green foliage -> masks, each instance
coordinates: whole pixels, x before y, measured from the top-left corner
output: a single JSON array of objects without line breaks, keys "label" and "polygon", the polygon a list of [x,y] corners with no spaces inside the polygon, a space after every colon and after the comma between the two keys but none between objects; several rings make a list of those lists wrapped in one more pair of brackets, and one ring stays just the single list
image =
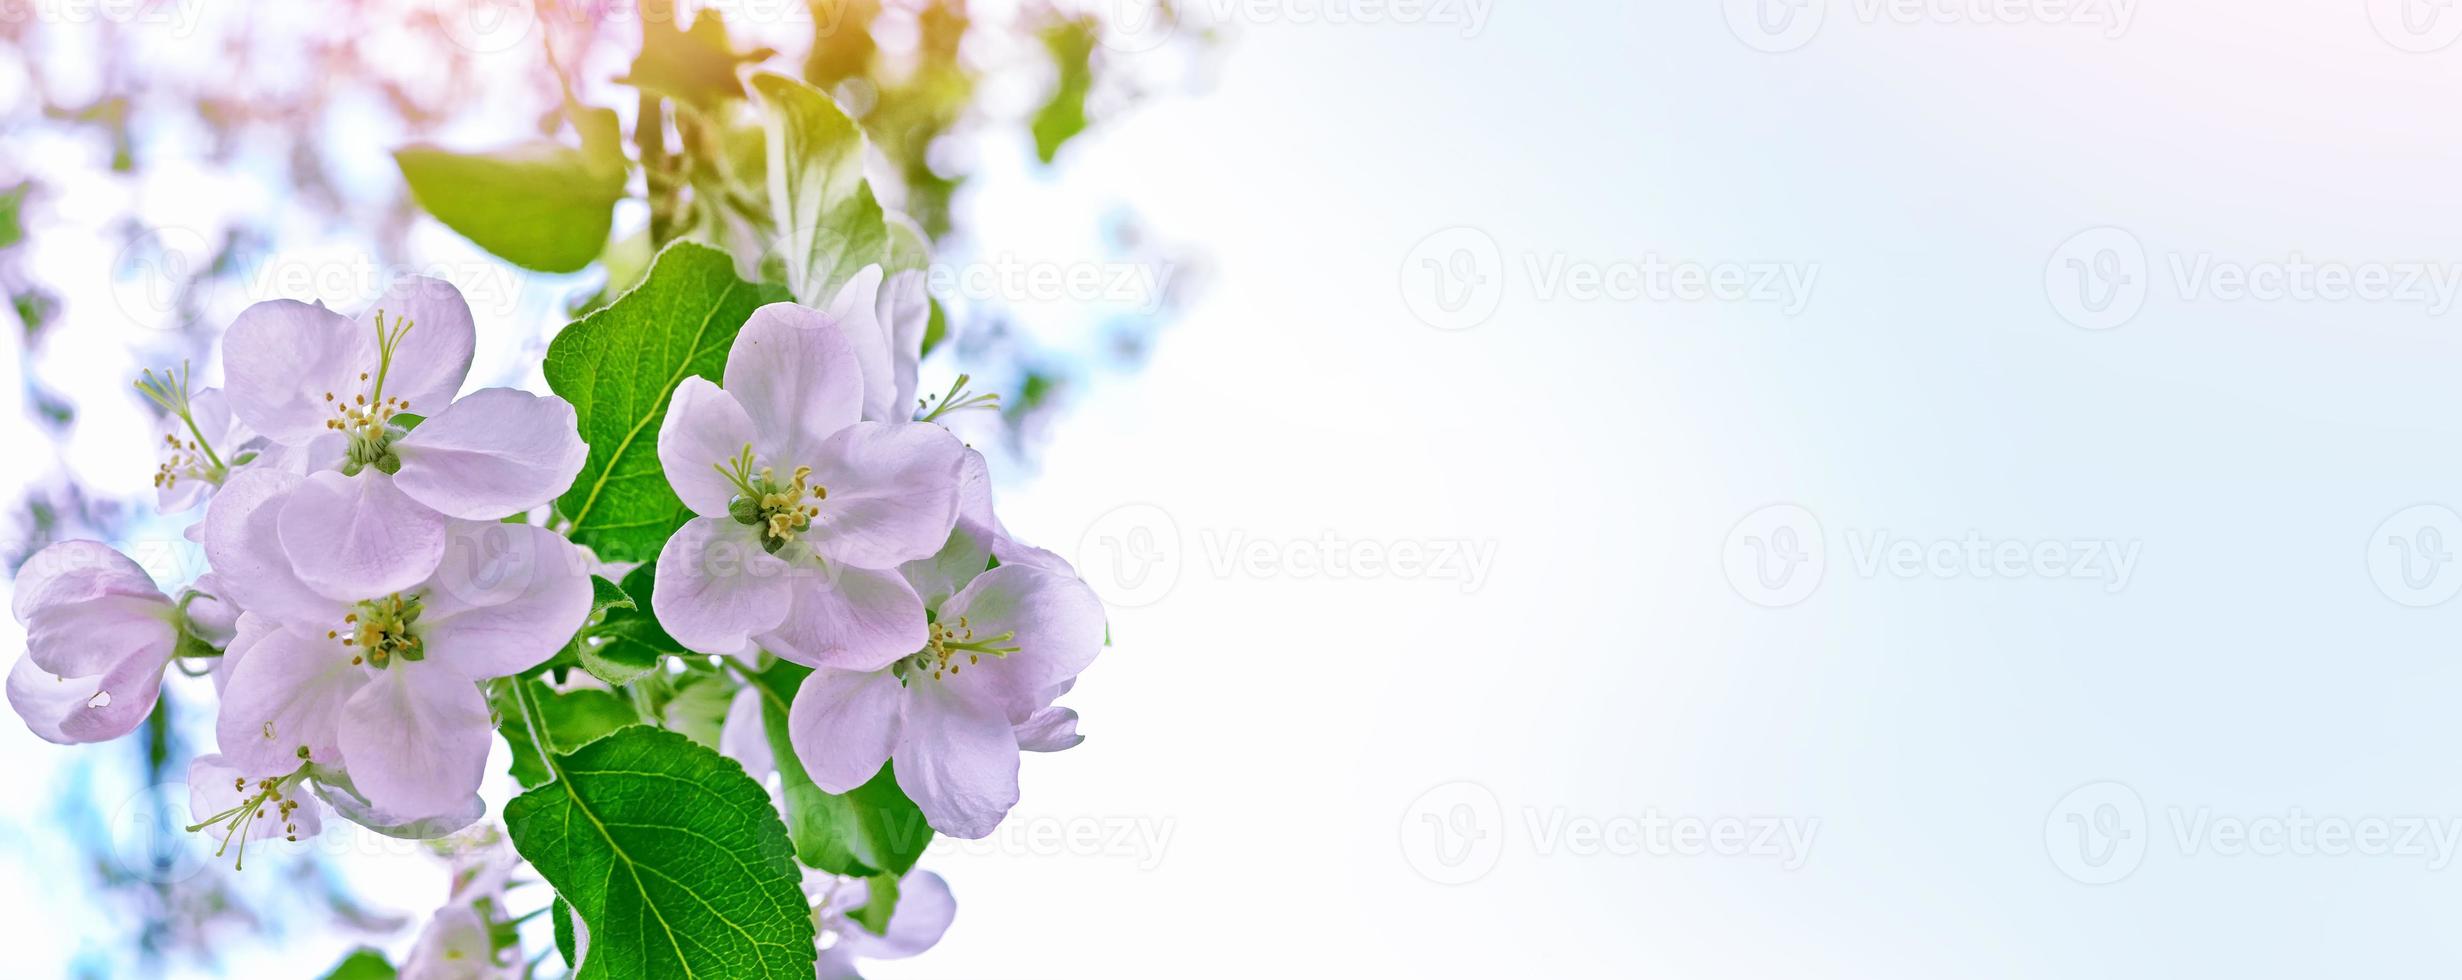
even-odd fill
[{"label": "green foliage", "polygon": [[788,735],[787,709],[809,668],[782,661],[753,679],[763,693],[764,727],[780,775],[788,827],[799,861],[833,873],[852,876],[901,875],[914,866],[933,836],[919,808],[898,788],[891,767],[886,766],[869,782],[846,794],[828,794],[815,786],[795,753]]},{"label": "green foliage", "polygon": [[578,149],[550,140],[539,140],[488,153],[458,153],[420,144],[400,149],[393,154],[417,203],[443,223],[504,260],[541,272],[560,273],[580,270],[597,257],[607,242],[615,202],[624,196],[626,169],[615,116],[610,110],[594,109],[575,116],[583,145]]},{"label": "green foliage", "polygon": [[528,685],[529,693],[541,716],[553,751],[569,751],[638,721],[634,708],[624,696],[612,691],[590,688],[556,692],[537,679],[517,678],[498,684],[490,698],[501,721],[500,729],[512,753],[511,774],[525,788],[544,784],[550,774],[542,760],[531,725],[515,697],[512,684]]},{"label": "green foliage", "polygon": [[861,129],[831,98],[808,84],[774,73],[756,74],[752,83],[764,105],[768,184],[779,259],[784,262],[785,279],[797,303],[825,308],[841,286],[866,264],[886,262],[890,254],[889,225],[862,172],[864,139]]},{"label": "green foliage", "polygon": [[680,241],[661,251],[641,285],[564,329],[549,345],[542,370],[551,389],[573,405],[589,457],[573,486],[556,503],[571,523],[570,537],[609,561],[642,561],[654,558],[670,533],[691,516],[667,482],[655,453],[656,436],[674,389],[689,375],[719,380],[731,342],[754,308],[784,298],[772,288],[737,279],[731,258],[722,250]]},{"label": "green foliage", "polygon": [[736,70],[739,64],[764,60],[773,52],[765,48],[742,53],[734,50],[718,11],[705,9],[698,13],[689,29],[677,30],[672,21],[661,17],[643,17],[643,47],[623,82],[708,110],[726,99],[743,97],[744,90]]},{"label": "green foliage", "polygon": [[394,980],[398,975],[396,968],[389,962],[381,951],[367,947],[361,947],[350,953],[324,976],[323,980]]},{"label": "green foliage", "polygon": [[555,758],[553,782],[513,799],[504,815],[516,848],[558,892],[590,932],[588,955],[575,976],[615,978],[698,976],[807,978],[815,973],[815,930],[787,836],[765,792],[736,763],[673,732],[633,726]]},{"label": "green foliage", "polygon": [[1048,165],[1054,161],[1061,146],[1084,130],[1088,123],[1086,101],[1094,82],[1091,58],[1101,24],[1091,17],[1063,19],[1045,28],[1041,37],[1057,72],[1055,89],[1030,122],[1040,161]]},{"label": "green foliage", "polygon": [[611,685],[629,684],[658,666],[663,656],[689,652],[662,629],[647,605],[654,587],[655,563],[646,561],[627,574],[619,590],[628,601],[601,607],[605,615],[578,646],[578,662],[590,673]]}]

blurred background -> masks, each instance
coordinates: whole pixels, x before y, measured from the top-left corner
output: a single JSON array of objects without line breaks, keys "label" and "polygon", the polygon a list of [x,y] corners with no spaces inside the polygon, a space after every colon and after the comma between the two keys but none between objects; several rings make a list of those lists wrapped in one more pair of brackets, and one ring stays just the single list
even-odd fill
[{"label": "blurred background", "polygon": [[[834,88],[882,148],[872,171],[935,236],[955,341],[926,371],[988,378],[1009,407],[970,435],[994,453],[1007,526],[1072,558],[1111,605],[1114,645],[1073,694],[1088,742],[1026,763],[1024,800],[995,836],[926,853],[959,898],[957,924],[929,955],[867,971],[882,978],[1204,975],[1931,976],[2420,975],[2457,964],[2462,793],[2446,762],[2461,535],[2459,162],[2445,111],[2462,73],[2462,12],[2427,1],[1765,0],[1640,5],[1459,0],[1136,0],[1056,6],[883,0],[853,31],[793,4],[723,6],[733,46]],[[524,43],[500,47],[461,4],[209,5],[0,0],[0,279],[17,322],[0,354],[23,381],[0,424],[13,559],[68,535],[118,542],[177,585],[195,556],[149,505],[151,409],[127,384],[141,367],[212,356],[215,335],[251,300],[310,296],[353,310],[399,271],[444,275],[470,294],[484,340],[471,383],[532,383],[544,340],[607,286],[605,269],[549,277],[500,264],[408,203],[389,150],[410,141],[489,146],[540,134],[564,79],[595,101],[641,48],[639,8],[536,9]],[[139,738],[65,750],[0,724],[17,791],[0,800],[0,918],[26,976],[316,976],[355,945],[400,949],[443,893],[444,866],[416,848],[362,835],[260,856],[239,873],[158,832],[188,756],[210,741],[210,684],[187,680]],[[619,239],[653,219],[619,208]]]}]

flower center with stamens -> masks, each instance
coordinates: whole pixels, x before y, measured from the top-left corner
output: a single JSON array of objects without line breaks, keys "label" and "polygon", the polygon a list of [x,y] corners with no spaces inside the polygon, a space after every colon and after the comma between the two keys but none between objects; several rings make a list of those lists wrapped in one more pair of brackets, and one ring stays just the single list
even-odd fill
[{"label": "flower center with stamens", "polygon": [[414,628],[422,610],[419,597],[396,594],[357,603],[354,611],[345,616],[341,627],[328,632],[328,639],[337,639],[354,653],[352,664],[364,663],[380,669],[388,667],[397,658],[407,661],[418,661],[424,658],[423,642]]},{"label": "flower center with stamens", "polygon": [[756,466],[752,449],[748,444],[734,461],[715,465],[739,491],[729,502],[729,515],[738,523],[759,528],[764,549],[774,554],[808,528],[820,508],[805,501],[826,499],[826,488],[811,484],[811,467],[798,465],[787,482],[779,482],[772,467]]},{"label": "flower center with stamens", "polygon": [[223,826],[221,846],[216,849],[217,856],[225,852],[236,839],[241,850],[234,868],[244,867],[244,854],[251,824],[260,819],[278,819],[283,822],[285,840],[298,841],[295,813],[302,804],[295,787],[307,776],[308,768],[303,764],[299,769],[284,775],[253,780],[243,777],[234,777],[234,791],[246,795],[238,805],[203,819],[186,829],[192,833],[218,824]]},{"label": "flower center with stamens", "polygon": [[1011,642],[1015,637],[1014,631],[1005,631],[996,635],[978,637],[966,618],[962,616],[953,624],[935,621],[929,625],[929,639],[922,650],[894,664],[892,669],[903,682],[927,672],[936,680],[958,674],[964,666],[979,664],[984,656],[1002,658],[1021,649]]},{"label": "flower center with stamens", "polygon": [[165,460],[159,466],[153,482],[158,489],[170,490],[184,477],[219,485],[229,471],[195,420],[189,388],[189,367],[184,361],[177,372],[166,369],[158,379],[150,368],[135,386],[157,405],[180,420],[189,437],[184,440],[175,432],[164,435]]},{"label": "flower center with stamens", "polygon": [[393,423],[396,416],[411,410],[408,401],[384,395],[384,385],[391,363],[404,336],[414,327],[411,320],[395,317],[389,325],[381,309],[374,315],[374,328],[377,334],[379,361],[375,373],[360,372],[356,381],[369,384],[367,392],[325,392],[323,398],[335,416],[325,421],[326,428],[350,437],[342,472],[355,476],[362,468],[373,465],[386,474],[398,472],[400,461],[390,450],[390,443],[406,431]]}]

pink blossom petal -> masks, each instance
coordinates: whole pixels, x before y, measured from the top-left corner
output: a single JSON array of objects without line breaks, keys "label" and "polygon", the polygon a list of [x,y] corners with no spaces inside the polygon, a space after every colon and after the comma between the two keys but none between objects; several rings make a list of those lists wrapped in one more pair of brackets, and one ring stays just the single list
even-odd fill
[{"label": "pink blossom petal", "polygon": [[930,315],[930,299],[923,270],[909,269],[889,276],[882,286],[876,308],[876,317],[887,333],[890,347],[892,400],[880,421],[907,421],[913,419],[917,408],[919,364]]},{"label": "pink blossom petal", "polygon": [[755,441],[753,422],[732,395],[702,377],[687,377],[675,391],[658,436],[658,455],[669,483],[684,503],[700,516],[727,519],[729,502],[738,492],[735,484],[717,468],[735,459]]},{"label": "pink blossom petal", "polygon": [[280,628],[272,619],[243,611],[236,621],[233,638],[225,646],[223,656],[216,658],[211,671],[211,678],[218,695],[226,695],[230,678],[256,644]]},{"label": "pink blossom petal", "polygon": [[167,661],[177,642],[176,608],[135,561],[97,541],[73,540],[51,544],[29,558],[18,572],[13,611],[25,628],[28,655],[47,672],[68,678],[103,674],[132,657]]},{"label": "pink blossom petal", "polygon": [[933,872],[915,868],[900,879],[897,902],[883,934],[876,935],[853,923],[840,932],[837,947],[864,959],[900,959],[916,956],[936,945],[954,920],[957,905],[946,881]]},{"label": "pink blossom petal", "polygon": [[452,403],[391,446],[401,465],[394,478],[399,490],[442,514],[469,520],[494,520],[542,505],[568,489],[586,461],[587,447],[578,436],[574,408],[561,398],[507,388],[486,388]]},{"label": "pink blossom petal", "polygon": [[399,661],[380,671],[350,699],[341,725],[340,744],[350,777],[361,795],[384,812],[400,815],[442,815],[464,805],[480,786],[493,730],[490,709],[475,684],[458,673],[431,663]]},{"label": "pink blossom petal", "polygon": [[981,839],[992,831],[1019,799],[1019,749],[1011,724],[996,706],[981,705],[956,695],[938,682],[918,679],[906,698],[894,754],[894,771],[900,788],[915,802],[934,831],[962,839]]},{"label": "pink blossom petal", "polygon": [[923,599],[927,608],[935,609],[989,567],[998,534],[993,512],[988,467],[983,455],[969,447],[964,453],[959,486],[957,519],[946,542],[935,555],[900,565],[900,571]]},{"label": "pink blossom petal", "polygon": [[929,637],[924,603],[899,573],[837,565],[825,573],[799,578],[792,591],[790,610],[778,627],[755,638],[761,646],[778,656],[808,666],[863,671],[878,670],[921,649]]},{"label": "pink blossom petal", "polygon": [[167,662],[168,658],[130,657],[97,676],[66,678],[46,672],[29,657],[21,657],[7,679],[7,698],[31,731],[48,741],[66,745],[112,740],[133,731],[155,707]]},{"label": "pink blossom petal", "polygon": [[445,548],[445,517],[402,493],[391,477],[371,467],[347,477],[334,470],[315,473],[291,493],[276,521],[284,552],[301,580],[319,594],[335,600],[355,602],[399,592],[423,581],[435,570]]},{"label": "pink blossom petal", "polygon": [[895,675],[887,671],[864,672],[819,668],[805,679],[789,709],[790,741],[816,786],[829,793],[846,793],[871,780],[890,757],[899,729],[900,710],[905,690]]},{"label": "pink blossom petal", "polygon": [[1083,742],[1084,737],[1077,732],[1079,717],[1073,709],[1055,706],[1047,706],[1037,711],[1025,722],[1015,727],[1020,750],[1038,752],[1057,752],[1072,748]]},{"label": "pink blossom petal", "polygon": [[429,664],[448,667],[476,680],[518,673],[549,659],[568,643],[590,614],[593,592],[587,554],[557,533],[535,525],[458,521],[451,524],[444,556],[421,592],[421,616],[417,626]]},{"label": "pink blossom petal", "polygon": [[719,744],[721,753],[740,762],[748,775],[756,781],[766,784],[768,778],[776,769],[775,757],[768,738],[763,712],[764,690],[757,685],[746,684],[735,693],[722,722]]},{"label": "pink blossom petal", "polygon": [[[860,372],[864,396],[861,407],[862,418],[875,421],[910,421],[914,418],[913,404],[899,399],[895,381],[891,337],[879,317],[883,271],[879,265],[867,265],[843,285],[826,310],[846,338]],[[907,409],[900,415],[900,405]]]},{"label": "pink blossom petal", "polygon": [[1048,702],[1045,692],[1088,667],[1103,646],[1106,622],[1101,602],[1083,582],[1031,566],[1007,564],[983,573],[941,608],[938,620],[948,624],[963,619],[977,637],[1009,636],[1000,645],[1019,648],[1003,658],[984,658],[978,667],[948,681],[951,689],[976,702],[1004,705],[1011,723],[1023,723]]},{"label": "pink blossom petal", "polygon": [[288,300],[255,303],[241,313],[223,338],[226,387],[233,413],[250,428],[277,441],[295,444],[327,431],[326,422],[334,417],[327,394],[343,400],[366,390],[358,374],[375,370],[377,359],[374,333],[325,307]]},{"label": "pink blossom petal", "polygon": [[269,619],[328,628],[345,613],[347,604],[316,594],[299,578],[280,542],[279,518],[291,492],[304,482],[302,476],[276,469],[252,467],[234,476],[209,505],[202,538],[205,552],[219,582],[241,608]]},{"label": "pink blossom petal", "polygon": [[216,721],[217,744],[235,764],[259,774],[290,772],[304,760],[331,767],[344,759],[339,740],[345,706],[368,680],[369,670],[351,663],[358,653],[337,638],[286,628],[272,631],[255,642],[232,674]]},{"label": "pink blossom petal", "polygon": [[716,654],[741,652],[749,646],[750,636],[776,627],[788,614],[793,571],[786,562],[765,551],[754,528],[721,518],[698,517],[688,522],[666,541],[659,556],[652,598],[653,612],[668,634],[689,649]]},{"label": "pink blossom petal", "polygon": [[762,457],[783,470],[811,462],[821,441],[860,417],[864,392],[862,372],[845,334],[826,314],[790,303],[775,303],[754,310],[732,345],[724,378],[725,389],[743,406],[754,428],[756,449]]},{"label": "pink blossom petal", "polygon": [[866,568],[889,568],[937,554],[948,540],[957,517],[965,447],[953,434],[934,424],[858,422],[827,439],[814,462],[813,482],[827,489],[808,535],[813,547],[827,559]]},{"label": "pink blossom petal", "polygon": [[384,397],[407,401],[409,411],[432,416],[445,411],[466,379],[473,357],[476,335],[470,310],[458,290],[446,281],[416,276],[398,279],[360,318],[357,331],[370,339],[371,366],[376,313],[383,312],[388,331],[400,320],[412,324],[397,348],[385,378]]}]

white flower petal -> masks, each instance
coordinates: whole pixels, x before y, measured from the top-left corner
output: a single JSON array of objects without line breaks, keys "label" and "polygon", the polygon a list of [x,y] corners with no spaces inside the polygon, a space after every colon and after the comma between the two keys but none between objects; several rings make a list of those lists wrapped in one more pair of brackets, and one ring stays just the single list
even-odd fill
[{"label": "white flower petal", "polygon": [[685,504],[701,517],[728,518],[728,503],[738,492],[733,482],[717,468],[734,460],[756,441],[752,422],[742,406],[729,393],[704,378],[693,375],[678,385],[658,435],[657,452],[668,482]]},{"label": "white flower petal", "polygon": [[45,671],[64,677],[100,676],[132,657],[166,661],[177,644],[176,608],[135,561],[97,541],[73,540],[52,544],[29,558],[17,573],[13,611],[25,628],[28,655]]},{"label": "white flower petal", "polygon": [[674,639],[693,650],[717,655],[745,651],[751,635],[775,628],[789,612],[792,571],[786,562],[765,551],[754,528],[728,520],[700,517],[687,522],[662,547],[654,580],[652,607],[658,621]]},{"label": "white flower petal", "polygon": [[456,672],[431,663],[398,661],[378,672],[350,699],[341,725],[340,744],[348,772],[359,793],[386,813],[424,816],[453,812],[479,789],[493,732],[491,712],[475,684]]},{"label": "white flower petal", "polygon": [[774,303],[755,310],[731,345],[723,386],[745,410],[754,428],[756,449],[763,458],[784,469],[811,462],[821,441],[860,417],[864,392],[862,372],[844,332],[823,313],[789,303]]},{"label": "white flower petal", "polygon": [[805,679],[789,709],[790,741],[814,783],[825,792],[844,794],[870,781],[890,757],[900,726],[899,720],[905,690],[895,675],[887,671],[864,672],[819,668]]},{"label": "white flower petal", "polygon": [[357,332],[369,338],[371,359],[376,315],[382,311],[388,331],[400,320],[412,324],[398,346],[385,377],[384,396],[408,402],[406,410],[428,416],[445,411],[464,382],[473,358],[475,331],[470,310],[458,290],[446,281],[414,275],[397,280],[360,318]]},{"label": "white flower petal", "polygon": [[996,707],[979,705],[957,696],[938,683],[918,682],[908,691],[894,755],[894,771],[900,788],[915,802],[934,831],[962,839],[979,839],[989,834],[1019,799],[1019,750],[1011,724]]},{"label": "white flower petal", "polygon": [[956,520],[966,447],[941,426],[918,422],[896,423],[859,422],[840,431],[824,443],[813,465],[813,482],[826,489],[807,535],[814,549],[830,560],[867,568],[889,568],[937,554],[946,543]]},{"label": "white flower petal", "polygon": [[375,369],[377,359],[374,333],[325,307],[288,300],[275,300],[254,304],[241,313],[223,338],[223,352],[227,396],[234,414],[251,429],[282,443],[299,443],[328,430],[325,423],[334,417],[327,394],[343,400],[365,390],[357,375]]},{"label": "white flower petal", "polygon": [[429,664],[448,667],[476,680],[518,673],[545,661],[566,645],[589,616],[593,594],[587,553],[552,531],[534,525],[493,522],[455,521],[451,526],[444,555],[435,572],[420,590],[422,607],[417,629]]},{"label": "white flower petal", "polygon": [[391,447],[402,464],[393,479],[402,492],[443,514],[469,520],[494,520],[543,505],[568,489],[586,461],[587,447],[578,436],[574,408],[561,398],[507,388],[487,388],[471,393],[424,422]]},{"label": "white flower petal", "polygon": [[864,671],[878,670],[921,649],[929,638],[925,606],[910,584],[896,572],[870,570],[835,564],[825,572],[799,578],[792,589],[790,611],[776,628],[755,637],[759,645],[780,657],[809,666]]},{"label": "white flower petal", "polygon": [[290,772],[304,760],[331,767],[342,762],[339,734],[345,706],[368,678],[368,670],[351,662],[358,654],[338,638],[286,628],[272,631],[255,642],[231,675],[217,719],[216,738],[225,756],[249,771],[267,774]]},{"label": "white flower petal", "polygon": [[276,522],[283,548],[299,578],[314,591],[330,599],[353,602],[389,595],[417,585],[434,571],[444,552],[446,517],[400,492],[391,477],[369,466],[353,477],[329,470],[313,474],[289,495]]}]

